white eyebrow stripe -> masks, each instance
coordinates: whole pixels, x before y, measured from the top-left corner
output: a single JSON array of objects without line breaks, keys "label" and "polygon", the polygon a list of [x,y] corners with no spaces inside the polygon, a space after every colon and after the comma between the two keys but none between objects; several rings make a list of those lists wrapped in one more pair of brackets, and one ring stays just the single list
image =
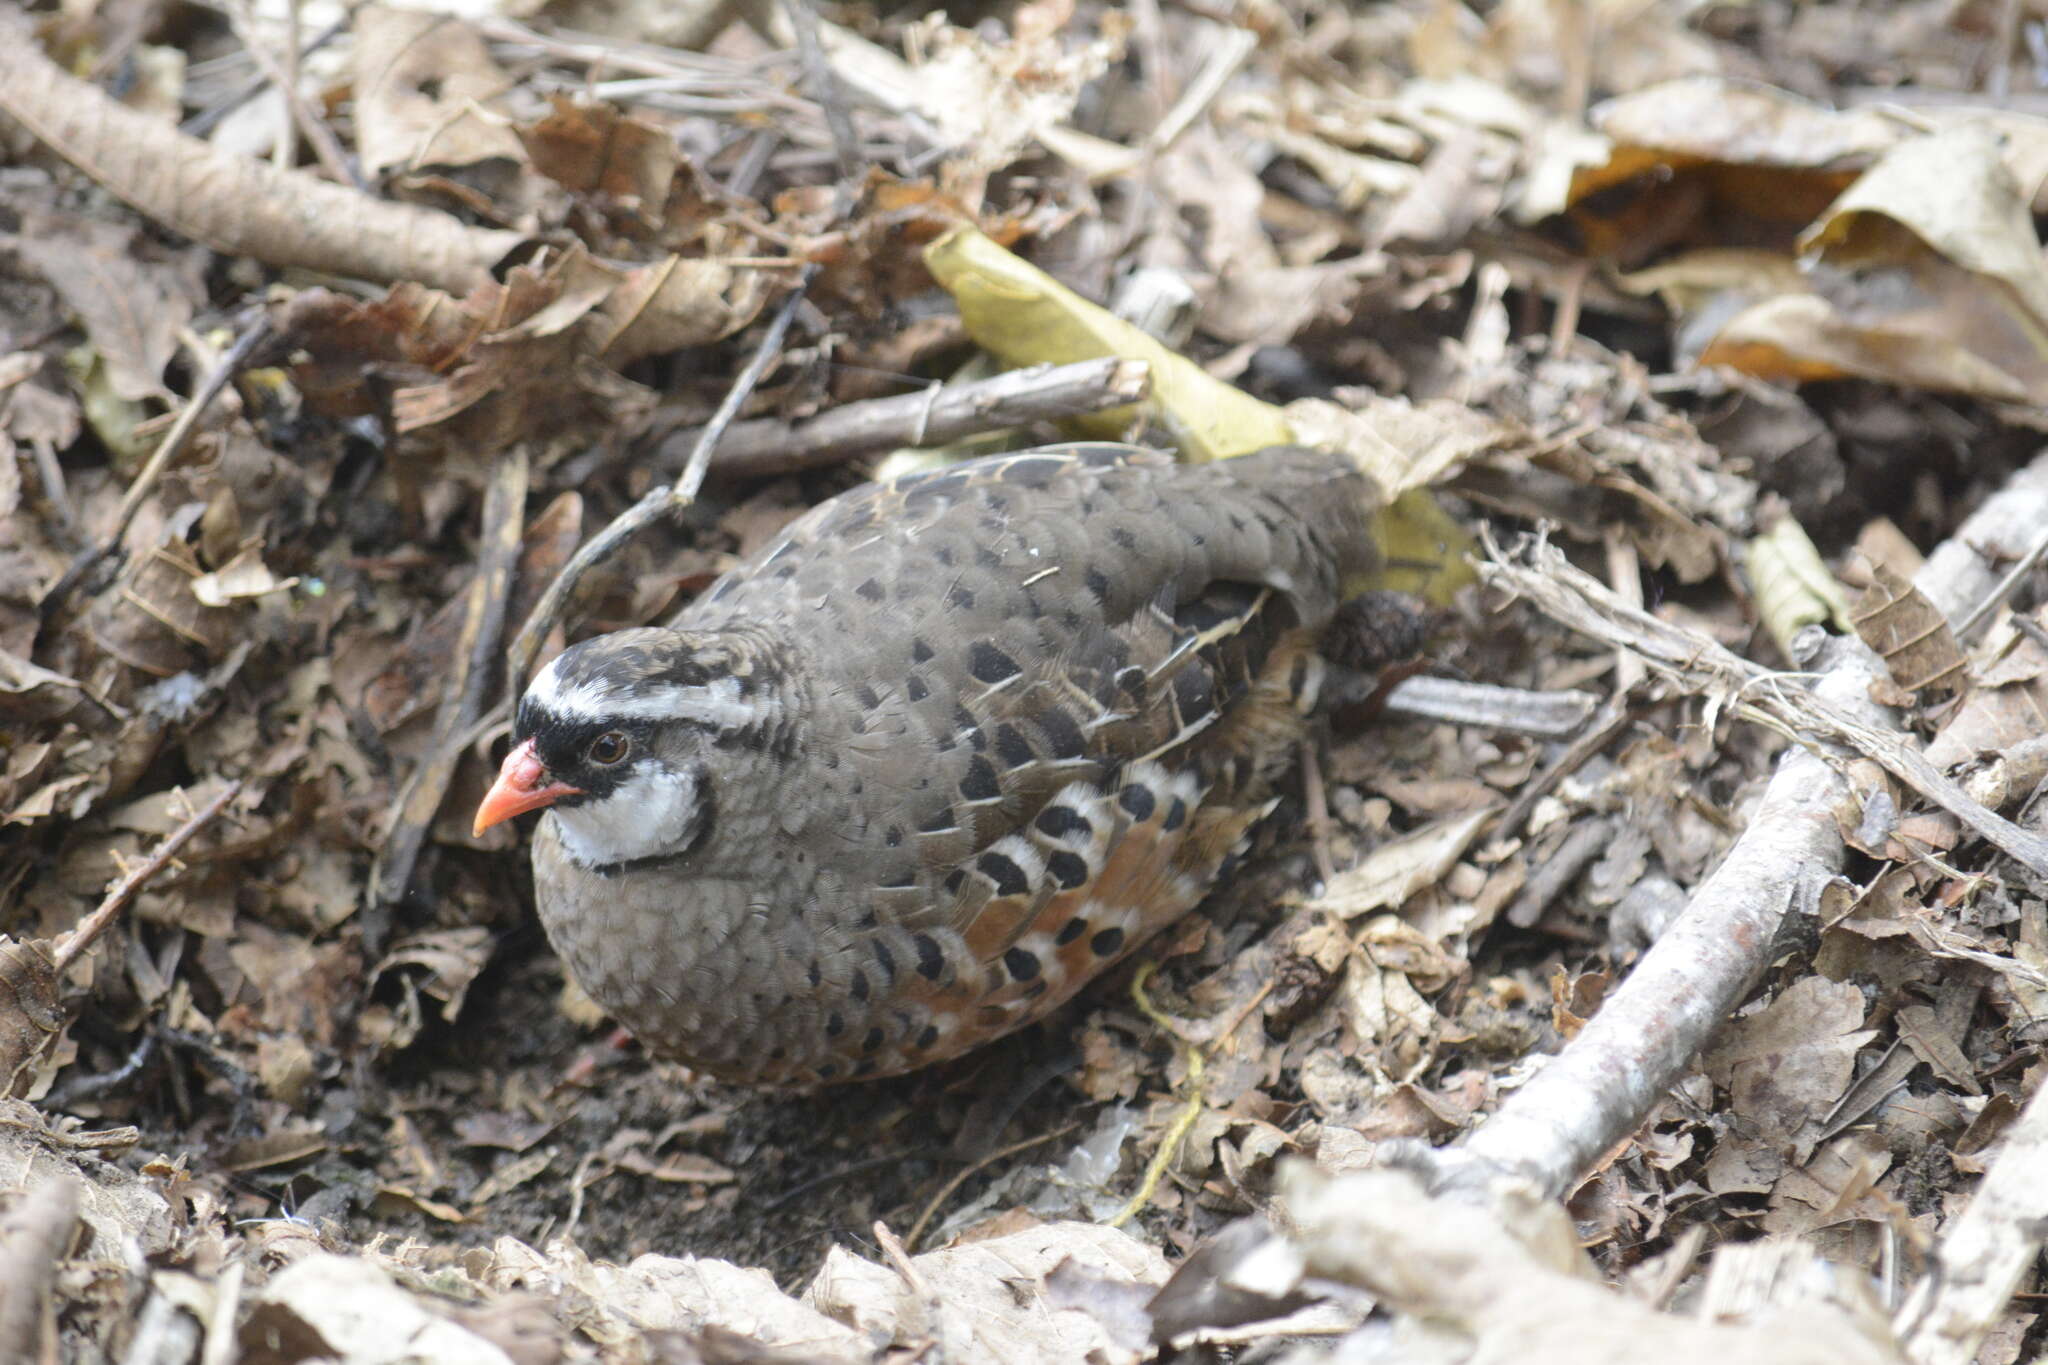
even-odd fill
[{"label": "white eyebrow stripe", "polygon": [[528,690],[527,699],[544,712],[568,720],[599,722],[614,720],[684,720],[720,730],[740,729],[762,720],[761,708],[740,696],[738,681],[727,676],[699,688],[673,684],[656,685],[629,698],[593,679],[563,689],[553,663],[538,676]]}]

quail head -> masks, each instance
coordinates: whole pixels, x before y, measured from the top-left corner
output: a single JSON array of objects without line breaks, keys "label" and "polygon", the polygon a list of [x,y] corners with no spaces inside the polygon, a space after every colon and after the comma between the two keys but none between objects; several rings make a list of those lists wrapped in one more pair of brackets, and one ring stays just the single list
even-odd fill
[{"label": "quail head", "polygon": [[584,989],[653,1050],[738,1082],[806,1084],[897,1073],[951,1057],[1042,1016],[1194,905],[1272,802],[1271,785],[1290,763],[1325,671],[1318,644],[1355,581],[1378,564],[1367,526],[1376,490],[1338,457],[1289,446],[1193,467],[1129,446],[1089,444],[1022,452],[857,488],[815,508],[661,627],[619,631],[568,648],[537,675],[517,707],[513,748],[476,816],[477,829],[544,807],[532,849],[538,907],[550,939]]}]

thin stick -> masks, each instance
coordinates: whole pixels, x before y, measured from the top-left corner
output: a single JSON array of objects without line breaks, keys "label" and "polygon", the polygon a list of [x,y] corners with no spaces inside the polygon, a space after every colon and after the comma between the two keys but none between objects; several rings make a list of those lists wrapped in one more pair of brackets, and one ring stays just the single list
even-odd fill
[{"label": "thin stick", "polygon": [[703,479],[710,455],[724,429],[780,349],[795,312],[817,272],[815,264],[807,268],[795,288],[779,308],[748,365],[735,380],[711,422],[706,425],[677,484],[654,487],[576,553],[543,593],[508,651],[505,687],[513,695],[522,690],[544,639],[564,613],[582,580],[590,571],[616,554],[637,533],[663,516],[691,503]]},{"label": "thin stick", "polygon": [[1314,741],[1303,741],[1300,746],[1300,766],[1313,856],[1319,878],[1326,885],[1336,878],[1331,847],[1331,819],[1328,804],[1327,793]]},{"label": "thin stick", "polygon": [[987,1154],[965,1167],[948,1179],[932,1197],[904,1239],[906,1246],[914,1250],[920,1243],[927,1226],[948,1198],[969,1178],[994,1163],[1034,1146],[1066,1136],[1079,1128],[1079,1123],[1071,1123],[1053,1131],[1027,1138]]},{"label": "thin stick", "polygon": [[795,34],[808,92],[822,111],[831,136],[838,165],[837,190],[840,214],[844,214],[861,181],[861,162],[858,139],[836,75],[822,46],[819,19],[810,0],[784,0],[784,7]]},{"label": "thin stick", "polygon": [[460,636],[453,652],[455,672],[445,682],[427,758],[416,766],[398,796],[376,879],[377,901],[363,926],[365,948],[375,956],[389,927],[391,908],[403,899],[485,697],[493,658],[500,647],[513,577],[521,548],[529,465],[526,449],[520,445],[499,463],[486,497],[482,518],[483,535]]},{"label": "thin stick", "polygon": [[[240,0],[227,8],[230,22],[254,63],[284,100],[288,130],[295,127],[298,135],[303,136],[332,180],[367,194],[369,188],[355,170],[334,131],[315,114],[298,87],[297,74],[299,45],[298,4],[287,5],[288,33],[283,61],[260,40],[251,0]],[[292,136],[281,135],[276,168],[287,173],[294,167]]]},{"label": "thin stick", "polygon": [[1533,779],[1525,783],[1515,799],[1503,812],[1488,836],[1491,841],[1503,841],[1517,837],[1536,805],[1564,779],[1574,773],[1595,755],[1605,749],[1634,719],[1636,702],[1632,692],[1616,691],[1577,738]]},{"label": "thin stick", "polygon": [[747,365],[735,379],[710,421],[706,424],[670,496],[670,506],[677,511],[693,503],[705,477],[713,453],[742,406],[781,351],[796,312],[822,268],[814,263],[806,267],[770,322]]},{"label": "thin stick", "polygon": [[248,363],[250,356],[273,334],[269,314],[260,308],[243,315],[241,333],[188,402],[123,497],[113,527],[100,542],[79,553],[37,605],[38,617],[46,623],[92,569],[117,549],[137,511],[165,470],[184,448],[204,412],[235,375]]},{"label": "thin stick", "polygon": [[242,789],[242,780],[232,781],[186,821],[162,840],[146,861],[126,874],[95,909],[56,947],[53,956],[53,970],[60,976],[113,921],[134,897],[155,875],[172,862],[178,852],[190,839],[215,818]]},{"label": "thin stick", "polygon": [[2048,554],[2048,530],[2033,542],[2028,550],[1954,628],[1954,634],[1958,640],[1966,639],[1995,609],[2009,598],[2022,579],[2036,568]]},{"label": "thin stick", "polygon": [[1148,153],[1156,154],[1169,148],[1211,104],[1229,80],[1258,46],[1258,36],[1249,29],[1233,25],[1212,45],[1202,67],[1184,89],[1174,106],[1144,140],[1143,146]]},{"label": "thin stick", "polygon": [[[747,478],[781,475],[832,464],[904,446],[938,445],[1006,428],[1091,414],[1143,401],[1151,388],[1147,363],[1111,356],[1056,366],[1042,365],[1006,372],[992,378],[849,403],[806,420],[753,419],[732,423],[712,460],[711,469],[722,477]],[[674,432],[663,439],[653,462],[661,467],[681,460],[676,453],[684,442],[696,443],[695,429]]]},{"label": "thin stick", "polygon": [[[268,88],[270,82],[267,75],[260,75],[236,91],[195,114],[179,126],[179,131],[189,137],[204,138],[229,115]],[[314,55],[340,35],[348,26],[353,16],[345,10],[293,56],[295,67],[306,57]]]}]

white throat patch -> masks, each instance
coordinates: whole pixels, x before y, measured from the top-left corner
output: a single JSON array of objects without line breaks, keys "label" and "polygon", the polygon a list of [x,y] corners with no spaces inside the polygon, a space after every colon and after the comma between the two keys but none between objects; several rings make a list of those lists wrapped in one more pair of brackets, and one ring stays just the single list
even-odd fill
[{"label": "white throat patch", "polygon": [[558,822],[562,847],[573,862],[585,867],[595,867],[682,852],[697,838],[703,817],[702,795],[695,773],[646,761],[607,798],[580,805],[551,807],[550,816]]}]

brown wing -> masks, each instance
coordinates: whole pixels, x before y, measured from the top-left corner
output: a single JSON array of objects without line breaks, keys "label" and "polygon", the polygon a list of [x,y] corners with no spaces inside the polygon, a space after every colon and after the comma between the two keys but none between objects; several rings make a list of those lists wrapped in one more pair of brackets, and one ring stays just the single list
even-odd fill
[{"label": "brown wing", "polygon": [[1339,604],[1340,584],[1374,562],[1365,523],[1371,486],[1328,455],[1286,447],[1195,468],[1129,446],[1080,445],[999,457],[861,489],[817,508],[675,622],[690,629],[764,620],[793,621],[792,646],[808,658],[818,745],[849,799],[819,802],[804,841],[837,864],[850,894],[865,886],[889,963],[932,1008],[899,1015],[888,1035],[999,1031],[1051,1005],[1200,897],[1223,857],[1265,805],[1259,773],[1300,729],[1294,701],[1312,664],[1308,646]]}]

